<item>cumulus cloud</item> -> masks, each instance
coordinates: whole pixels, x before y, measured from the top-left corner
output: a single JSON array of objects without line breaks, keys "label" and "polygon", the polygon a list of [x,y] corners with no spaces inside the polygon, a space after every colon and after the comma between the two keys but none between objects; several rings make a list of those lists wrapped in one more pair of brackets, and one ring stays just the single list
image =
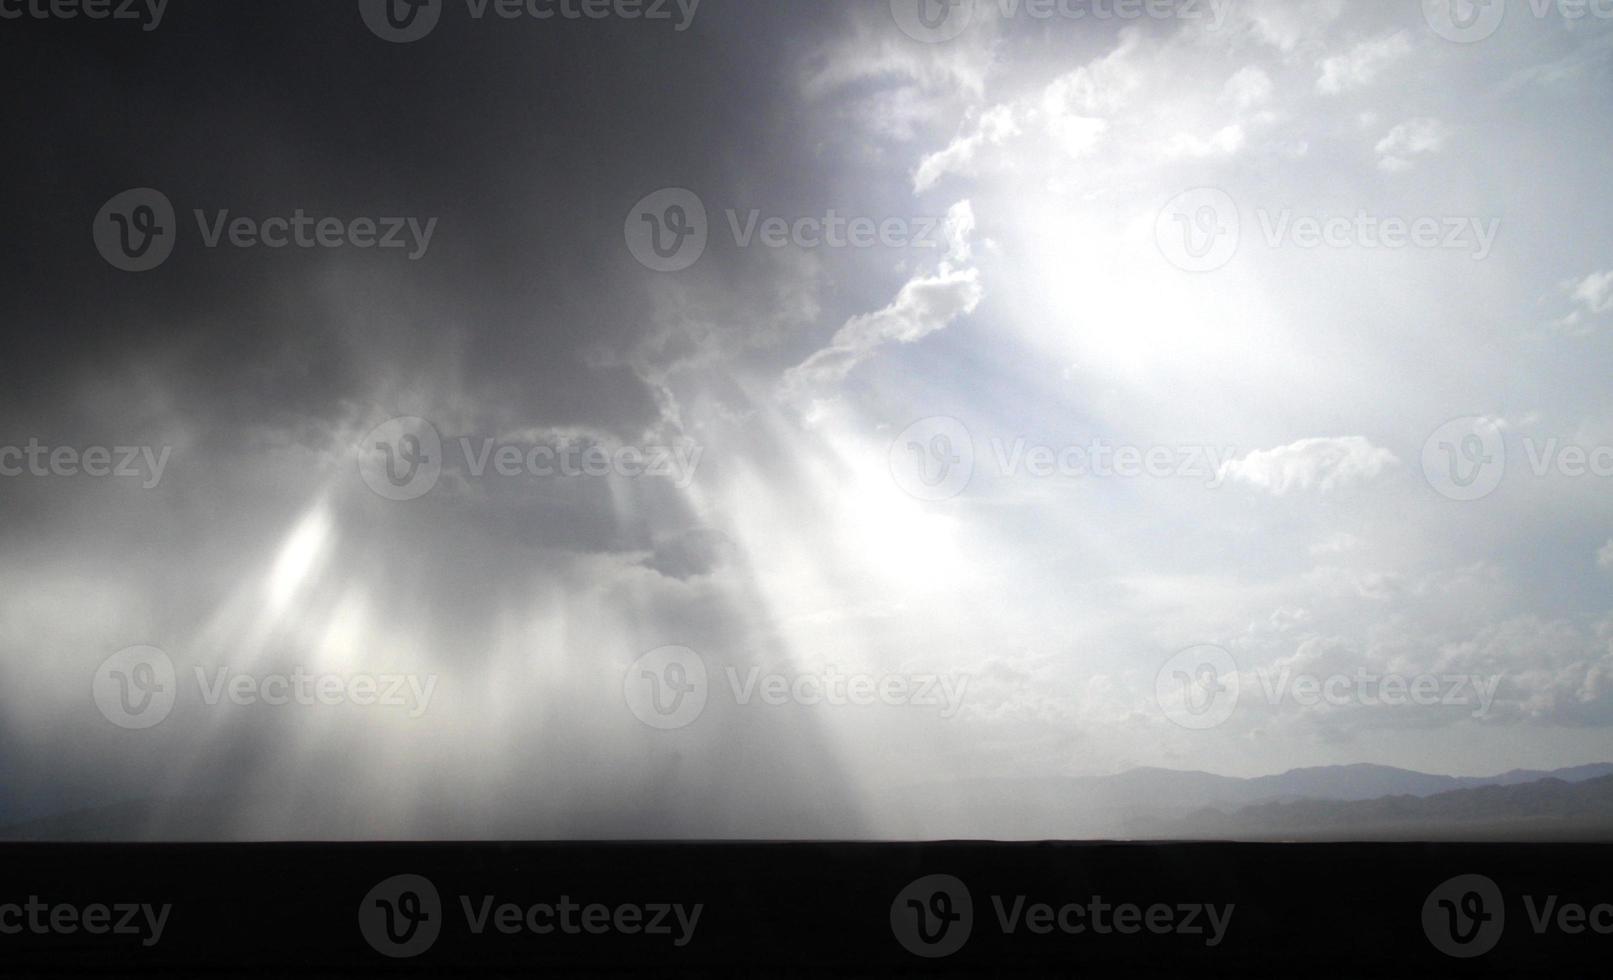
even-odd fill
[{"label": "cumulus cloud", "polygon": [[1370,481],[1400,461],[1391,451],[1375,446],[1363,437],[1304,439],[1287,446],[1253,452],[1242,459],[1223,464],[1220,475],[1224,481],[1243,483],[1278,496],[1294,491],[1312,491],[1327,492]]},{"label": "cumulus cloud", "polygon": [[1247,110],[1263,106],[1270,101],[1275,90],[1275,84],[1269,74],[1258,65],[1249,65],[1242,68],[1229,79],[1223,90],[1223,99],[1239,110]]},{"label": "cumulus cloud", "polygon": [[975,218],[971,203],[963,200],[950,209],[945,223],[949,249],[936,274],[917,276],[904,285],[892,303],[877,312],[855,316],[844,324],[828,345],[786,373],[785,384],[788,390],[802,383],[825,383],[841,380],[886,343],[912,343],[947,327],[959,317],[973,312],[985,294],[977,269],[954,266],[971,258]]},{"label": "cumulus cloud", "polygon": [[1343,0],[1248,0],[1238,6],[1250,24],[1256,38],[1288,55],[1305,44],[1315,42],[1341,14],[1344,8]]},{"label": "cumulus cloud", "polygon": [[1560,326],[1582,331],[1589,327],[1591,319],[1613,311],[1613,270],[1591,274],[1582,280],[1566,282],[1563,290],[1578,307],[1557,322]]},{"label": "cumulus cloud", "polygon": [[1345,54],[1327,58],[1321,63],[1321,74],[1317,83],[1317,90],[1323,94],[1334,95],[1366,87],[1374,82],[1388,67],[1409,54],[1413,48],[1406,32],[1398,32],[1379,39],[1361,43]]},{"label": "cumulus cloud", "polygon": [[1450,131],[1448,127],[1438,120],[1429,118],[1416,118],[1405,122],[1393,128],[1377,145],[1375,149],[1380,158],[1379,168],[1388,172],[1398,172],[1410,169],[1413,165],[1412,158],[1437,152],[1442,149]]},{"label": "cumulus cloud", "polygon": [[999,146],[1019,132],[1012,107],[998,106],[984,112],[966,134],[960,136],[947,147],[924,158],[914,174],[914,190],[920,193],[933,187],[947,174],[972,175],[978,154],[984,146]]},{"label": "cumulus cloud", "polygon": [[973,312],[984,295],[978,271],[973,269],[955,270],[945,269],[935,275],[916,278],[905,285],[892,303],[880,311],[851,318],[835,335],[829,347],[819,351],[789,372],[787,381],[831,382],[842,379],[883,345],[890,342],[911,343],[947,327],[958,317]]}]

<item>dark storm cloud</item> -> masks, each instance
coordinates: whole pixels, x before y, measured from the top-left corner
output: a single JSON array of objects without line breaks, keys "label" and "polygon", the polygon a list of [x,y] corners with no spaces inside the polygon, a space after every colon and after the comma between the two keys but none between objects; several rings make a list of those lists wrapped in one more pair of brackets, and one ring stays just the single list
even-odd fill
[{"label": "dark storm cloud", "polygon": [[[587,587],[587,554],[620,552],[624,570],[673,587],[720,567],[725,549],[693,520],[679,494],[646,479],[606,492],[597,481],[450,479],[412,510],[367,494],[350,469],[323,457],[345,432],[409,410],[408,396],[439,406],[446,443],[561,427],[634,440],[661,421],[663,403],[638,370],[635,350],[668,351],[676,338],[653,339],[656,278],[625,250],[621,228],[634,201],[665,186],[689,186],[714,199],[784,195],[805,176],[797,164],[793,58],[828,21],[819,5],[705,0],[687,31],[666,22],[471,19],[455,1],[430,37],[408,46],[386,43],[364,27],[355,0],[173,0],[156,31],[112,21],[33,19],[0,22],[0,76],[6,87],[3,267],[11,287],[0,292],[11,370],[0,393],[0,443],[178,445],[161,486],[135,496],[116,483],[9,483],[0,532],[8,556],[62,602],[106,617],[108,639],[81,644],[5,629],[0,679],[9,691],[48,681],[75,689],[115,646],[146,641],[185,650],[211,615],[244,593],[330,479],[345,480],[330,509],[339,527],[340,573],[362,576],[377,604],[422,618],[424,642],[464,691],[488,665],[500,614],[564,601],[568,586]],[[0,821],[196,786],[228,799],[263,788],[319,812],[314,833],[364,833],[376,823],[339,827],[337,813],[380,813],[354,784],[371,763],[358,756],[288,771],[280,745],[299,734],[251,724],[129,768],[107,756],[104,730],[83,731],[76,712],[30,722],[14,703],[0,713],[0,776],[14,802],[0,806]],[[510,833],[739,831],[747,803],[682,786],[600,785],[587,772],[610,772],[612,753],[584,721],[555,708],[541,763],[511,761],[487,745],[487,785],[462,784],[436,833],[476,833],[458,806],[465,792],[482,796],[488,826]],[[425,250],[207,248],[193,211],[241,217],[411,218],[433,232]],[[170,260],[149,273],[121,273],[96,253],[91,221],[113,195],[143,186],[164,192],[177,212],[178,240]],[[644,650],[678,636],[714,650],[745,616],[719,600],[645,596],[626,588],[610,605],[643,616]],[[627,663],[643,649],[599,644],[563,651],[586,673]],[[248,806],[227,802],[192,835],[249,833]],[[727,278],[753,294],[717,249],[691,277]],[[532,795],[568,800],[567,817],[534,817]],[[230,635],[197,657],[242,657]],[[720,781],[753,764],[732,761],[703,770]],[[129,835],[157,832],[137,815],[120,821]],[[597,718],[620,712],[620,690],[607,696]],[[835,806],[820,783],[811,806]]]},{"label": "dark storm cloud", "polygon": [[[173,2],[159,30],[144,33],[114,22],[18,21],[0,30],[0,74],[7,84],[7,179],[0,189],[12,224],[0,252],[8,277],[29,285],[0,296],[17,370],[3,398],[10,417],[66,423],[60,391],[68,380],[150,366],[180,412],[205,420],[209,441],[227,445],[242,428],[292,429],[341,416],[391,377],[455,388],[483,406],[493,424],[588,425],[629,433],[656,418],[651,392],[607,355],[630,347],[646,331],[648,278],[622,247],[621,224],[634,201],[663,186],[723,187],[792,177],[768,157],[790,144],[791,120],[774,109],[786,101],[783,46],[823,20],[816,6],[707,0],[685,32],[666,22],[472,19],[453,3],[432,35],[415,44],[388,44],[367,31],[351,2]],[[416,262],[400,251],[205,248],[192,211],[259,218],[293,215],[438,219],[428,252]],[[163,190],[174,203],[181,232],[174,256],[157,271],[131,276],[104,264],[89,241],[90,220],[111,195],[141,185]]]}]

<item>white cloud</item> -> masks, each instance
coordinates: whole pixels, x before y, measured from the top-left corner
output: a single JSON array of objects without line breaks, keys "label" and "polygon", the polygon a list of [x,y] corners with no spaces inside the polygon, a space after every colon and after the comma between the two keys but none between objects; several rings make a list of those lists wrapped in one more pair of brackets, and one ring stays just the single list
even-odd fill
[{"label": "white cloud", "polygon": [[1230,103],[1241,112],[1260,107],[1269,102],[1275,90],[1275,85],[1269,74],[1258,66],[1250,65],[1241,69],[1230,78],[1223,89],[1223,100]]},{"label": "white cloud", "polygon": [[1321,75],[1317,83],[1318,92],[1333,95],[1368,86],[1391,64],[1410,53],[1413,48],[1406,32],[1398,32],[1380,39],[1361,43],[1345,54],[1329,58],[1322,62]]},{"label": "white cloud", "polygon": [[971,202],[961,201],[949,210],[946,223],[949,250],[935,275],[915,277],[904,286],[891,304],[877,312],[855,316],[842,326],[828,345],[786,373],[785,384],[789,389],[799,382],[822,383],[839,381],[886,343],[913,343],[950,325],[957,317],[974,312],[984,295],[978,269],[954,267],[954,263],[965,262],[973,255],[970,240],[976,226]]},{"label": "white cloud", "polygon": [[1600,566],[1605,569],[1613,570],[1613,539],[1598,552],[1598,562]]},{"label": "white cloud", "polygon": [[1339,532],[1311,546],[1310,553],[1315,557],[1343,555],[1361,548],[1362,541],[1354,535],[1344,532]]},{"label": "white cloud", "polygon": [[1295,490],[1325,492],[1372,480],[1400,460],[1390,451],[1374,446],[1363,437],[1305,439],[1283,447],[1253,452],[1244,458],[1224,464],[1220,474],[1223,480],[1241,482],[1279,496]]},{"label": "white cloud", "polygon": [[1207,138],[1199,137],[1188,134],[1178,134],[1168,145],[1170,151],[1173,155],[1200,158],[1235,155],[1245,145],[1246,133],[1242,126],[1231,125],[1221,129]]},{"label": "white cloud", "polygon": [[1592,312],[1603,313],[1613,310],[1613,270],[1593,274],[1578,284],[1573,291],[1573,297],[1587,306]]},{"label": "white cloud", "polygon": [[1613,311],[1613,269],[1605,272],[1594,273],[1579,281],[1570,281],[1564,284],[1564,290],[1579,307],[1558,321],[1556,325],[1584,332],[1588,327],[1587,320]]},{"label": "white cloud", "polygon": [[944,149],[925,157],[915,172],[914,185],[915,192],[922,192],[933,187],[947,174],[973,175],[977,156],[983,145],[999,146],[1020,132],[1010,106],[997,106],[983,113],[968,134],[960,136]]},{"label": "white cloud", "polygon": [[1378,167],[1389,172],[1400,172],[1408,169],[1414,164],[1411,158],[1439,152],[1450,135],[1450,128],[1435,118],[1415,118],[1397,125],[1378,143],[1375,149],[1380,158]]},{"label": "white cloud", "polygon": [[1344,7],[1343,0],[1248,0],[1240,8],[1260,40],[1288,54],[1293,52],[1306,42],[1312,42],[1341,15]]}]

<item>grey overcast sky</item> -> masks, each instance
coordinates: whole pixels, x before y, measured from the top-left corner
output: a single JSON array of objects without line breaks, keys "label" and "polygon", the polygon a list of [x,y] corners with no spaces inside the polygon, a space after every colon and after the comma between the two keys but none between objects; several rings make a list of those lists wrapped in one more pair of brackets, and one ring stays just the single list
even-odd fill
[{"label": "grey overcast sky", "polygon": [[[1443,4],[1244,0],[1172,3],[717,0],[545,18],[452,0],[413,13],[418,40],[391,36],[382,3],[171,0],[156,23],[31,15],[39,5],[0,3],[6,142],[0,317],[9,338],[1,420],[0,601],[0,821],[134,800],[160,800],[133,834],[174,835],[198,796],[219,833],[240,836],[906,836],[924,832],[904,789],[997,775],[1039,780],[1152,766],[1245,775],[1361,761],[1470,776],[1613,759],[1613,210],[1613,10],[1515,1],[1498,23]],[[116,268],[108,245],[152,225],[171,255],[145,272]],[[339,677],[340,703],[271,704],[272,677]],[[418,705],[363,705],[352,678],[408,678]],[[93,476],[91,447],[144,448],[125,475]],[[116,707],[172,696],[161,723],[138,729]],[[360,247],[366,218],[381,238],[393,217],[402,247]],[[389,481],[412,458],[435,482]]]}]

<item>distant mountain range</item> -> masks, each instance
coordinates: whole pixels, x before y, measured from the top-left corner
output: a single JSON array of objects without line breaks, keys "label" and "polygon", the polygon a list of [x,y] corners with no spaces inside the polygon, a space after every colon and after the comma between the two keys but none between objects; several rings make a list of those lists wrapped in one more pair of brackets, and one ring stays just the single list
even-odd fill
[{"label": "distant mountain range", "polygon": [[[1467,800],[1467,807],[1502,806],[1536,793],[1544,800],[1555,799],[1553,786],[1571,786],[1613,777],[1613,764],[1599,764],[1552,771],[1516,770],[1492,777],[1452,777],[1374,765],[1314,767],[1254,778],[1227,777],[1202,772],[1141,768],[1113,775],[1056,780],[988,779],[928,785],[911,791],[904,801],[921,825],[920,836],[931,838],[1076,839],[1216,838],[1268,839],[1290,833],[1311,837],[1330,834],[1374,833],[1369,813],[1387,821],[1393,813],[1384,800],[1420,800],[1487,789],[1521,788],[1514,798],[1491,793]],[[1600,819],[1613,838],[1613,806]],[[1460,804],[1444,814],[1454,821],[1462,811]],[[1400,804],[1408,821],[1416,807]],[[1383,803],[1377,811],[1352,804]],[[1302,804],[1309,808],[1283,810],[1282,804]],[[1436,807],[1418,810],[1431,816],[1440,812]],[[1483,816],[1475,811],[1464,817],[1470,822]]]},{"label": "distant mountain range", "polygon": [[[1109,840],[1613,840],[1613,763],[1549,771],[1517,770],[1491,777],[1451,777],[1373,765],[1317,767],[1249,779],[1146,767],[1108,776],[1056,779],[978,779],[905,788],[875,803],[887,814],[906,814],[906,824],[885,834],[894,839]],[[184,800],[127,802],[0,826],[0,840],[72,841],[229,840],[240,815],[273,802],[202,797]],[[366,837],[362,812],[335,818],[310,812],[280,833],[280,839],[349,840]],[[590,832],[620,838],[599,821],[526,828],[517,817],[490,831],[493,838],[564,838]],[[427,836],[488,839],[490,832],[468,832],[463,819],[446,815]],[[828,835],[858,838],[866,833],[850,825]],[[640,814],[639,827],[654,828],[654,814]],[[612,814],[620,822],[636,815]]]},{"label": "distant mountain range", "polygon": [[1572,782],[1554,777],[1521,784],[1492,785],[1425,796],[1399,795],[1359,801],[1317,800],[1261,804],[1232,811],[1204,810],[1158,828],[1160,837],[1176,838],[1266,840],[1613,840],[1613,775]]}]

